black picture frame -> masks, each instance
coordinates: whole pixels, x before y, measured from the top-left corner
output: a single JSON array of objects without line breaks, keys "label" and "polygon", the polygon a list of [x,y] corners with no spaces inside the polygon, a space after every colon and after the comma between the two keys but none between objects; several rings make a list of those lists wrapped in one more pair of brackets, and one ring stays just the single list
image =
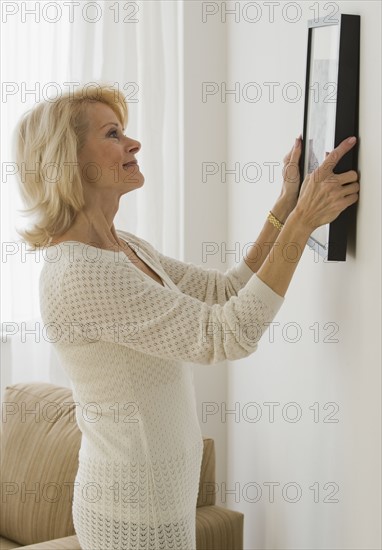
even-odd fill
[{"label": "black picture frame", "polygon": [[[338,174],[351,170],[358,170],[359,81],[360,35],[360,15],[340,14],[337,20],[323,18],[315,20],[308,20],[308,36],[306,68],[304,116],[302,139],[302,151],[299,164],[301,185],[307,174],[322,163],[325,157],[325,153],[330,151],[348,136],[357,136],[357,144],[340,159],[333,171]],[[313,232],[308,241],[309,248],[318,252],[326,261],[345,261],[346,257],[349,227],[351,220],[355,225],[355,203],[345,210],[332,222]]]}]

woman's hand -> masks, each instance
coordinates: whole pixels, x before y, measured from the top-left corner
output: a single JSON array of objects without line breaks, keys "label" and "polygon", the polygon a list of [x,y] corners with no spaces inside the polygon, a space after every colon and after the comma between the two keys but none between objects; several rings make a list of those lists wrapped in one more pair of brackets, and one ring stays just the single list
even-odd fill
[{"label": "woman's hand", "polygon": [[300,182],[299,160],[301,155],[301,136],[295,140],[295,144],[283,159],[283,183],[280,195],[272,209],[272,211],[279,220],[284,223],[297,204],[299,194]]},{"label": "woman's hand", "polygon": [[284,165],[283,170],[283,183],[281,195],[289,198],[297,201],[299,195],[300,181],[299,161],[301,154],[301,136],[295,140],[295,144],[283,160]]},{"label": "woman's hand", "polygon": [[312,231],[321,226],[331,222],[336,219],[341,212],[358,200],[359,185],[357,172],[353,170],[340,174],[334,174],[333,170],[340,159],[354,146],[356,142],[350,144],[348,137],[329,153],[321,165],[312,172],[306,176],[302,185],[300,195],[295,210],[300,222],[307,226]]}]

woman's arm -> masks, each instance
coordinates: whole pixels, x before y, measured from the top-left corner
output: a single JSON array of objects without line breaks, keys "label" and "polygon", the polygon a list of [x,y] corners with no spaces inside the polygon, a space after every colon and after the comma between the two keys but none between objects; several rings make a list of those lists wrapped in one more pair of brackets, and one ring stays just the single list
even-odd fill
[{"label": "woman's arm", "polygon": [[[244,260],[254,273],[257,273],[264,262],[279,235],[280,231],[273,225],[267,219],[258,237],[253,245],[249,248],[248,253],[244,256]],[[276,218],[283,223],[285,223],[285,221],[293,210],[296,204],[296,202],[286,197],[280,197],[276,202],[271,211]]]},{"label": "woman's arm", "polygon": [[[297,204],[300,184],[299,163],[301,152],[301,136],[295,140],[295,144],[287,155],[283,159],[284,164],[283,171],[283,184],[281,192],[271,211],[278,220],[284,223]],[[267,219],[256,241],[250,249],[244,260],[251,269],[255,273],[259,270],[269,253],[273,245],[279,234],[279,230],[274,226]]]},{"label": "woman's arm", "polygon": [[213,268],[208,268],[188,262],[181,261],[163,254],[156,249],[147,241],[131,233],[121,230],[117,230],[121,237],[127,241],[137,251],[142,250],[164,271],[181,292],[197,299],[210,305],[218,304],[223,305],[232,297],[237,295],[240,290],[244,287],[253,275],[253,271],[246,263],[244,258],[236,265],[226,270],[223,274],[220,270]]},{"label": "woman's arm", "polygon": [[327,156],[324,162],[319,167],[306,177],[301,188],[301,192],[296,206],[287,219],[284,226],[278,235],[270,252],[257,272],[257,276],[275,292],[280,296],[284,297],[308,239],[310,235],[316,228],[333,221],[344,210],[358,200],[359,185],[357,172],[351,171],[340,174],[334,174],[333,170],[338,162],[355,144],[356,140],[351,143],[350,138],[345,140]]}]

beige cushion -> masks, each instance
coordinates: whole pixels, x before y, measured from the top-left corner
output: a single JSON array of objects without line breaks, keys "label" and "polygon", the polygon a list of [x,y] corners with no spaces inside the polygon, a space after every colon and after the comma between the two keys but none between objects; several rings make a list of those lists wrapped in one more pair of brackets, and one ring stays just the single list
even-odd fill
[{"label": "beige cushion", "polygon": [[[242,550],[243,546],[243,514],[216,506],[204,506],[196,509],[196,550]],[[23,547],[26,550],[81,550],[77,536],[68,537]],[[4,550],[18,548],[15,546],[4,546]],[[0,546],[1,550],[3,550],[3,546]]]},{"label": "beige cushion", "polygon": [[51,541],[42,542],[31,545],[25,546],[14,545],[14,543],[9,543],[13,546],[2,546],[4,539],[0,538],[0,550],[14,550],[17,548],[22,548],[26,550],[32,549],[37,550],[82,550],[79,544],[77,536],[73,534],[73,536],[66,537],[58,539]]},{"label": "beige cushion", "polygon": [[1,473],[1,481],[3,488],[3,503],[0,514],[1,535],[22,545],[69,536],[75,534],[71,510],[74,481],[78,466],[78,452],[80,447],[81,437],[74,415],[74,406],[71,390],[45,383],[31,384],[19,384],[7,387],[4,393],[1,447],[2,462]]},{"label": "beige cushion", "polygon": [[16,548],[19,548],[19,544],[9,540],[1,536],[0,537],[0,550],[12,550]]}]

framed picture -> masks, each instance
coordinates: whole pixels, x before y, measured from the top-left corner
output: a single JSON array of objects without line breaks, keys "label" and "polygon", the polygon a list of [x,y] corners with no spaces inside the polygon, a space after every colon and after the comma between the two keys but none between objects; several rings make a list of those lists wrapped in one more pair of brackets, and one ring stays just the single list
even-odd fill
[{"label": "framed picture", "polygon": [[[356,15],[340,14],[338,20],[324,19],[308,20],[308,34],[304,118],[300,165],[301,185],[307,174],[322,164],[328,153],[347,137],[357,136],[357,143],[337,164],[333,172],[340,173],[358,169],[358,135],[360,16]],[[341,213],[333,222],[319,228],[313,232],[308,242],[309,247],[316,251],[328,261],[345,261],[346,257],[349,224],[351,220],[355,221],[355,203]]]}]

